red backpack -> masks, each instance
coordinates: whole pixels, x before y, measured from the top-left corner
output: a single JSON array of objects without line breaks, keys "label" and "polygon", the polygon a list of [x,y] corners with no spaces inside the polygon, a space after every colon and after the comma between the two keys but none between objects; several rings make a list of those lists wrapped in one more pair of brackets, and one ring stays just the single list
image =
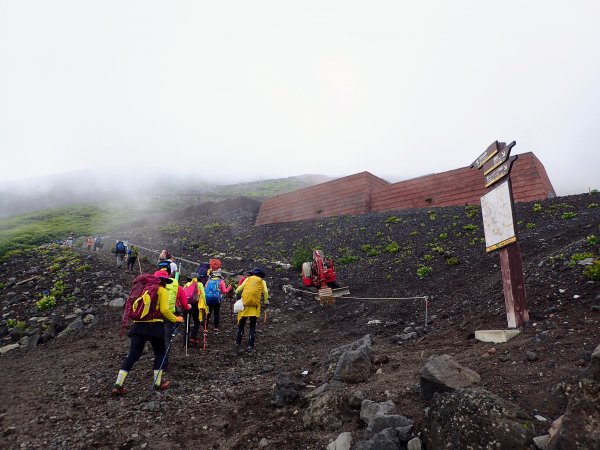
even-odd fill
[{"label": "red backpack", "polygon": [[121,335],[122,335],[130,319],[136,321],[141,320],[148,321],[161,318],[160,306],[158,300],[158,290],[161,285],[160,278],[150,274],[142,274],[135,278],[133,284],[132,289],[127,300],[124,305],[124,310],[122,318],[122,326]]}]

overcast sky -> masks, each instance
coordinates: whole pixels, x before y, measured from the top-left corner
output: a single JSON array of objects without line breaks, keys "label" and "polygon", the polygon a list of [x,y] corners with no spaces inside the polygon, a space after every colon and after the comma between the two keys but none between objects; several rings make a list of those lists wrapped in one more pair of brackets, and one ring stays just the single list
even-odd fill
[{"label": "overcast sky", "polygon": [[199,178],[233,182],[316,173],[340,177],[366,170],[391,182],[467,166],[494,140],[518,142],[512,154],[533,151],[544,165],[559,196],[600,187],[600,1],[340,1],[114,1],[0,0],[0,147],[4,181],[97,166],[142,167],[145,161],[164,171],[197,172]]}]

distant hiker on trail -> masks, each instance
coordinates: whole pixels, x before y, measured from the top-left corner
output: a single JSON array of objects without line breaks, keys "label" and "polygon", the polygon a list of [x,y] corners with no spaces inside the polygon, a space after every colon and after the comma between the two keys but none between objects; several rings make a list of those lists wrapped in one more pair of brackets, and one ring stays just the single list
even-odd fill
[{"label": "distant hiker on trail", "polygon": [[91,236],[87,238],[86,243],[88,251],[91,251],[93,244],[93,239]]},{"label": "distant hiker on trail", "polygon": [[251,272],[251,276],[245,279],[243,283],[239,285],[235,292],[241,295],[242,301],[244,305],[244,310],[238,313],[238,329],[236,339],[236,345],[240,346],[243,338],[245,325],[248,317],[249,321],[249,333],[247,345],[247,352],[253,352],[256,335],[256,325],[260,316],[261,296],[263,305],[268,308],[269,302],[269,295],[264,272],[259,268],[254,268]]},{"label": "distant hiker on trail", "polygon": [[168,381],[163,382],[161,365],[166,354],[163,319],[164,317],[170,323],[183,323],[183,318],[174,315],[168,308],[168,293],[165,286],[171,283],[170,278],[163,276],[159,277],[147,274],[136,277],[132,294],[139,283],[138,292],[144,292],[138,299],[129,298],[125,306],[130,306],[128,318],[133,319],[133,324],[128,334],[131,339],[129,351],[118,373],[114,387],[112,391],[113,395],[121,395],[125,393],[124,382],[126,377],[143,353],[146,342],[150,342],[154,352],[154,367],[153,388],[162,390],[166,389],[172,384]]},{"label": "distant hiker on trail", "polygon": [[127,271],[129,272],[133,272],[135,263],[138,257],[138,248],[134,245],[132,244],[127,251]]},{"label": "distant hiker on trail", "polygon": [[186,295],[188,302],[191,306],[190,314],[194,322],[190,338],[190,342],[194,344],[199,344],[198,333],[200,325],[206,318],[208,312],[208,308],[206,301],[204,286],[198,279],[199,275],[197,273],[193,273],[190,277],[187,278],[187,282],[184,287],[184,291]]},{"label": "distant hiker on trail", "polygon": [[174,262],[175,260],[174,256],[166,249],[161,251],[157,265],[157,269],[166,269],[170,275],[175,275],[178,269],[177,264]]},{"label": "distant hiker on trail", "polygon": [[222,295],[228,293],[232,290],[232,286],[226,286],[225,282],[222,278],[222,274],[220,270],[214,270],[210,275],[205,287],[206,302],[209,309],[209,313],[207,317],[209,324],[211,315],[214,316],[214,331],[219,331],[219,317],[220,307],[222,300]]},{"label": "distant hiker on trail", "polygon": [[[183,289],[178,282],[173,276],[166,275],[167,271],[164,269],[160,269],[153,274],[156,276],[167,276],[172,281],[166,287],[168,294],[168,307],[171,313],[179,312],[186,313],[192,308],[188,303]],[[165,348],[169,344],[175,325],[169,322],[164,323],[165,332],[164,336],[165,342]],[[169,359],[167,354],[164,359],[163,370],[167,370]]]},{"label": "distant hiker on trail", "polygon": [[96,251],[103,248],[101,237],[97,236],[94,238],[94,242],[93,245],[94,251]]},{"label": "distant hiker on trail", "polygon": [[115,247],[116,261],[117,268],[119,268],[123,267],[124,257],[125,259],[126,253],[126,247],[122,240],[117,240],[116,243]]}]

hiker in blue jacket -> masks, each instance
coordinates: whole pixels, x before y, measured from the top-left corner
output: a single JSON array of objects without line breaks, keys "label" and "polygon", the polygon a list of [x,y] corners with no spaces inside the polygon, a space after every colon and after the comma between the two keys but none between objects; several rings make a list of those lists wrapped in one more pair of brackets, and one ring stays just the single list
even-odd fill
[{"label": "hiker in blue jacket", "polygon": [[211,316],[214,316],[214,331],[219,331],[219,318],[220,306],[223,295],[228,293],[232,290],[232,286],[226,286],[225,282],[222,278],[222,274],[220,270],[215,270],[210,275],[205,287],[205,291],[206,303],[209,309],[209,313],[207,319],[209,324]]}]

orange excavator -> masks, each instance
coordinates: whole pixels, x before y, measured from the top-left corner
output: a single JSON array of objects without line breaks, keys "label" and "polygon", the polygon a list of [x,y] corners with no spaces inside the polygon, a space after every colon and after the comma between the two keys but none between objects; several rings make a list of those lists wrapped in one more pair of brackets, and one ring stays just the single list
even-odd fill
[{"label": "orange excavator", "polygon": [[336,282],[337,278],[333,259],[329,258],[325,258],[321,250],[313,250],[313,262],[304,262],[302,266],[302,281],[304,286],[309,287],[317,288],[319,292],[314,296],[323,304],[330,304],[335,303],[335,298],[350,294],[348,287],[338,287]]}]

